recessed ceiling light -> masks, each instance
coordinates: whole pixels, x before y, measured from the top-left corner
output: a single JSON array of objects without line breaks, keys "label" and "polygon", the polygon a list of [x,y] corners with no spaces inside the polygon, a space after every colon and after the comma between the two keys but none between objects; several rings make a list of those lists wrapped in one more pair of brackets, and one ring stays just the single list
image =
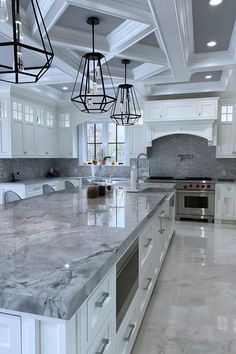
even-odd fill
[{"label": "recessed ceiling light", "polygon": [[211,79],[212,77],[212,75],[207,75],[206,74],[205,79]]},{"label": "recessed ceiling light", "polygon": [[224,1],[222,0],[210,0],[209,3],[211,6],[216,6],[222,3]]},{"label": "recessed ceiling light", "polygon": [[64,91],[68,90],[68,87],[66,86],[64,86],[63,85],[62,90],[66,90]]},{"label": "recessed ceiling light", "polygon": [[207,43],[208,48],[209,47],[213,47],[216,46],[217,42],[215,41],[211,41]]}]

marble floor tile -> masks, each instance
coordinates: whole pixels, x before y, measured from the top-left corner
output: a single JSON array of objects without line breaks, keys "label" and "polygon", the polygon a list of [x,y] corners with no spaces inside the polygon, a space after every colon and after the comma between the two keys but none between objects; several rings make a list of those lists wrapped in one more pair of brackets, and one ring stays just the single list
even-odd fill
[{"label": "marble floor tile", "polygon": [[169,250],[156,286],[133,349],[132,354],[236,354],[236,226],[195,223],[189,222],[176,222],[177,231]]}]

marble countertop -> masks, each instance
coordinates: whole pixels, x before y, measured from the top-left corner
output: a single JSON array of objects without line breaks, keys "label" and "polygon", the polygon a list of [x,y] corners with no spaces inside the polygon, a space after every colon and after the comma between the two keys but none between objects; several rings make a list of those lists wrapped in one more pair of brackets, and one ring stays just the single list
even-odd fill
[{"label": "marble countertop", "polygon": [[36,178],[21,180],[13,182],[4,182],[0,183],[1,186],[1,184],[6,185],[14,185],[18,184],[27,185],[41,183],[46,183],[50,181],[60,180],[71,179],[80,179],[83,177],[38,177],[40,178]]},{"label": "marble countertop", "polygon": [[114,188],[113,192],[97,199],[87,199],[86,190],[71,192],[59,192],[48,195],[23,200],[5,207],[0,207],[0,308],[64,319],[69,320],[84,301],[91,293],[136,237],[140,229],[153,214],[164,200],[166,193],[126,193],[125,189]]}]

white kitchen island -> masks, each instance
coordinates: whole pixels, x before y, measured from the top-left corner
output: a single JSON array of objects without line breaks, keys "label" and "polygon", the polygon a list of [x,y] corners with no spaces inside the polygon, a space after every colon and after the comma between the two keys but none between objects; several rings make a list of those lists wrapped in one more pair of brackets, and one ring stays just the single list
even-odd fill
[{"label": "white kitchen island", "polygon": [[[1,278],[0,289],[0,354],[65,354],[130,353],[156,281],[174,231],[175,206],[174,200],[175,192],[156,193],[152,192],[129,194],[123,189],[115,188],[112,194],[92,200],[86,199],[86,190],[78,192],[61,192],[46,196],[27,199],[0,210],[0,220],[1,224],[0,237],[1,266],[0,271]],[[136,240],[139,246],[138,269],[138,288],[117,331],[116,325],[116,290],[117,262]]]}]

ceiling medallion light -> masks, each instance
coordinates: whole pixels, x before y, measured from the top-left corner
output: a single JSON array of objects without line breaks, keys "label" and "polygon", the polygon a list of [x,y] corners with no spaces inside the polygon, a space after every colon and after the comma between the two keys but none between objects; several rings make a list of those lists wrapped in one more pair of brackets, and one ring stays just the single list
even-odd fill
[{"label": "ceiling medallion light", "polygon": [[210,0],[209,3],[211,6],[215,6],[219,5],[224,1],[222,0]]},{"label": "ceiling medallion light", "polygon": [[[4,36],[5,39],[0,41],[0,81],[2,81],[19,84],[22,83],[35,83],[44,75],[49,68],[52,62],[54,54],[52,48],[39,5],[37,0],[30,0],[29,6],[31,6],[32,12],[32,17],[35,21],[35,25],[37,29],[38,39],[39,45],[33,45],[31,40],[24,39],[21,16],[20,1],[18,0],[11,0],[11,16],[9,16],[12,20],[12,36],[10,39]],[[0,22],[6,22],[8,18],[8,14],[5,0],[0,0]]]},{"label": "ceiling medallion light", "polygon": [[127,66],[131,61],[126,59],[121,61],[125,66],[125,83],[119,85],[117,91],[116,100],[112,108],[111,115],[111,119],[118,125],[127,125],[127,126],[136,124],[141,115],[140,109],[139,105],[134,86],[130,84],[127,84]]},{"label": "ceiling medallion light", "polygon": [[[111,107],[115,100],[115,91],[114,87],[107,62],[105,56],[99,52],[95,52],[94,47],[94,26],[99,24],[99,19],[95,17],[90,17],[87,21],[88,24],[92,26],[92,52],[84,54],[82,57],[74,85],[71,98],[72,103],[74,103],[77,108],[86,113],[103,113],[108,111]],[[105,78],[103,68],[105,69],[105,74],[107,77],[108,84],[111,88],[112,94],[110,95],[106,92],[105,83]]]}]

